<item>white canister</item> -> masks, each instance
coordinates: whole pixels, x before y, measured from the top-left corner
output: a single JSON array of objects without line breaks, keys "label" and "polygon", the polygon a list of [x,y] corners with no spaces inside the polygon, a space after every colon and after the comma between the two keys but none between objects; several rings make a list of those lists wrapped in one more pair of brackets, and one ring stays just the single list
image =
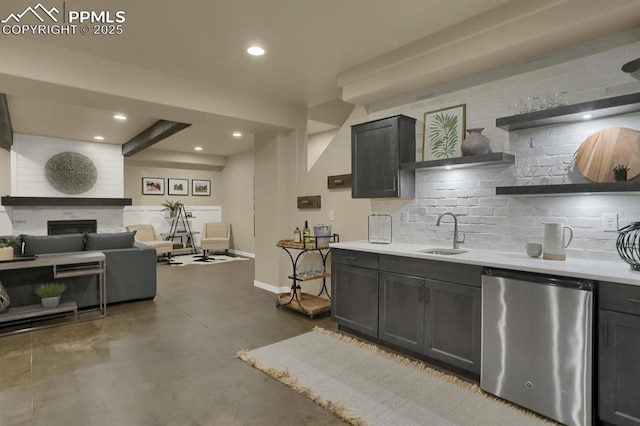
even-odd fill
[{"label": "white canister", "polygon": [[[543,253],[543,259],[556,260],[566,260],[565,248],[567,248],[571,242],[573,237],[573,230],[572,228],[561,223],[546,222],[542,224],[545,226],[544,234]],[[567,232],[568,230],[568,238],[567,236]]]}]

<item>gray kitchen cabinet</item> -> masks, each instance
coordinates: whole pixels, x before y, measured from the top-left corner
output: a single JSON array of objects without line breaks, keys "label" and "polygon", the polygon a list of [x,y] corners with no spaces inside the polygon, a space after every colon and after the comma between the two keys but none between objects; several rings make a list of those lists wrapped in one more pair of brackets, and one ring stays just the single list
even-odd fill
[{"label": "gray kitchen cabinet", "polygon": [[332,253],[331,283],[332,287],[331,312],[331,319],[341,325],[364,334],[374,337],[378,337],[378,255],[375,254],[335,249]]},{"label": "gray kitchen cabinet", "polygon": [[402,115],[377,120],[352,126],[352,198],[413,198],[415,193],[415,172],[411,170],[401,170],[400,164],[404,163],[415,162],[415,119]]},{"label": "gray kitchen cabinet", "polygon": [[[430,357],[473,373],[480,374],[481,346],[481,288],[433,280],[426,280],[426,312],[424,332],[424,354]],[[456,267],[454,263],[450,266]]]},{"label": "gray kitchen cabinet", "polygon": [[389,255],[384,255],[340,249],[332,249],[332,320],[345,327],[378,339],[377,341],[412,351],[414,355],[422,355],[468,373],[477,378],[480,372],[481,340],[481,277],[482,267],[478,266]]},{"label": "gray kitchen cabinet", "polygon": [[421,353],[424,346],[425,280],[421,278],[385,272],[380,272],[379,277],[379,338],[388,342],[413,351]]},{"label": "gray kitchen cabinet", "polygon": [[[380,321],[379,338],[388,342],[406,348],[469,372],[475,375],[480,373],[481,339],[481,267],[476,266],[396,256],[381,255],[379,259],[380,269],[379,279],[380,285]],[[397,324],[404,319],[403,325]]]},{"label": "gray kitchen cabinet", "polygon": [[640,287],[608,283],[600,283],[599,306],[598,383],[598,415],[601,420],[610,424],[622,426],[640,425],[640,363],[638,359],[640,352]]}]

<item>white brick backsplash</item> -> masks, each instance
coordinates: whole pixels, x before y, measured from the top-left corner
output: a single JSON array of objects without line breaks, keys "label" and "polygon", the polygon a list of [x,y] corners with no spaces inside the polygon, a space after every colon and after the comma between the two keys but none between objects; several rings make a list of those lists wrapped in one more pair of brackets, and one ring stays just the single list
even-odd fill
[{"label": "white brick backsplash", "polygon": [[[576,195],[528,197],[495,196],[495,186],[583,183],[588,181],[573,164],[574,153],[587,137],[607,127],[627,127],[640,130],[640,114],[636,113],[576,123],[507,132],[495,127],[495,118],[510,115],[509,103],[521,95],[543,96],[556,88],[568,91],[571,104],[638,91],[638,80],[620,71],[620,65],[640,55],[640,42],[634,34],[594,42],[591,50],[583,46],[575,46],[575,52],[596,52],[585,56],[574,54],[565,55],[573,59],[562,62],[561,55],[556,55],[554,60],[534,59],[540,63],[557,64],[519,73],[495,70],[496,75],[510,76],[474,86],[429,97],[424,90],[405,95],[402,99],[420,100],[384,109],[378,105],[373,107],[369,119],[376,119],[398,114],[405,114],[416,118],[417,151],[421,153],[423,116],[426,111],[463,103],[467,106],[467,128],[484,127],[483,134],[489,138],[493,152],[506,151],[516,155],[516,165],[448,170],[416,170],[416,200],[409,202],[372,201],[372,211],[393,212],[393,241],[451,246],[453,220],[446,216],[439,227],[434,226],[439,214],[449,211],[459,216],[459,227],[466,239],[463,247],[509,251],[524,253],[524,243],[532,241],[542,242],[544,229],[543,222],[554,221],[565,223],[574,229],[574,240],[567,250],[568,257],[619,260],[615,247],[616,233],[606,233],[601,230],[602,213],[618,213],[620,228],[640,218],[640,197],[636,195]],[[620,40],[621,45],[612,47],[612,40]],[[598,46],[610,46],[607,51]]]}]

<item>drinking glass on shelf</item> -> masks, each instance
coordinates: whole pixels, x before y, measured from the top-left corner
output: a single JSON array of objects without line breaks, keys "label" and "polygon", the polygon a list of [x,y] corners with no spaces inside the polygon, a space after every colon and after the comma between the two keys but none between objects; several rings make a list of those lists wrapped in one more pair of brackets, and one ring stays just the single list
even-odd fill
[{"label": "drinking glass on shelf", "polygon": [[557,107],[567,105],[569,102],[569,95],[568,91],[565,91],[561,89],[555,89],[549,94],[551,107]]},{"label": "drinking glass on shelf", "polygon": [[324,269],[322,264],[314,264],[312,267],[311,275],[314,276],[319,276],[323,274],[324,270]]},{"label": "drinking glass on shelf", "polygon": [[560,91],[558,101],[558,106],[564,106],[569,104],[569,92],[565,91]]},{"label": "drinking glass on shelf", "polygon": [[529,95],[524,95],[520,97],[520,103],[521,113],[526,113],[531,111],[531,105],[532,97]]},{"label": "drinking glass on shelf", "polygon": [[536,96],[532,97],[531,96],[531,101],[529,110],[532,112],[537,111],[541,109],[541,98]]},{"label": "drinking glass on shelf", "polygon": [[522,114],[521,106],[519,98],[518,99],[512,100],[509,105],[509,114],[512,115]]},{"label": "drinking glass on shelf", "polygon": [[308,274],[308,266],[306,265],[297,265],[296,268],[296,274],[298,277],[299,278],[305,278]]}]

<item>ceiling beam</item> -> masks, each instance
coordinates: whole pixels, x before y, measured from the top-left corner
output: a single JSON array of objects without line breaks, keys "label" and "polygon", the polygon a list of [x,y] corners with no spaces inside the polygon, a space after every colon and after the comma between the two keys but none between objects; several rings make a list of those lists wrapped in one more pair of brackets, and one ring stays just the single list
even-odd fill
[{"label": "ceiling beam", "polygon": [[188,127],[192,124],[175,122],[166,120],[160,120],[155,123],[122,145],[122,154],[126,157],[131,156]]},{"label": "ceiling beam", "polygon": [[11,121],[6,94],[0,92],[0,147],[6,149],[10,149],[13,143],[13,131]]}]

